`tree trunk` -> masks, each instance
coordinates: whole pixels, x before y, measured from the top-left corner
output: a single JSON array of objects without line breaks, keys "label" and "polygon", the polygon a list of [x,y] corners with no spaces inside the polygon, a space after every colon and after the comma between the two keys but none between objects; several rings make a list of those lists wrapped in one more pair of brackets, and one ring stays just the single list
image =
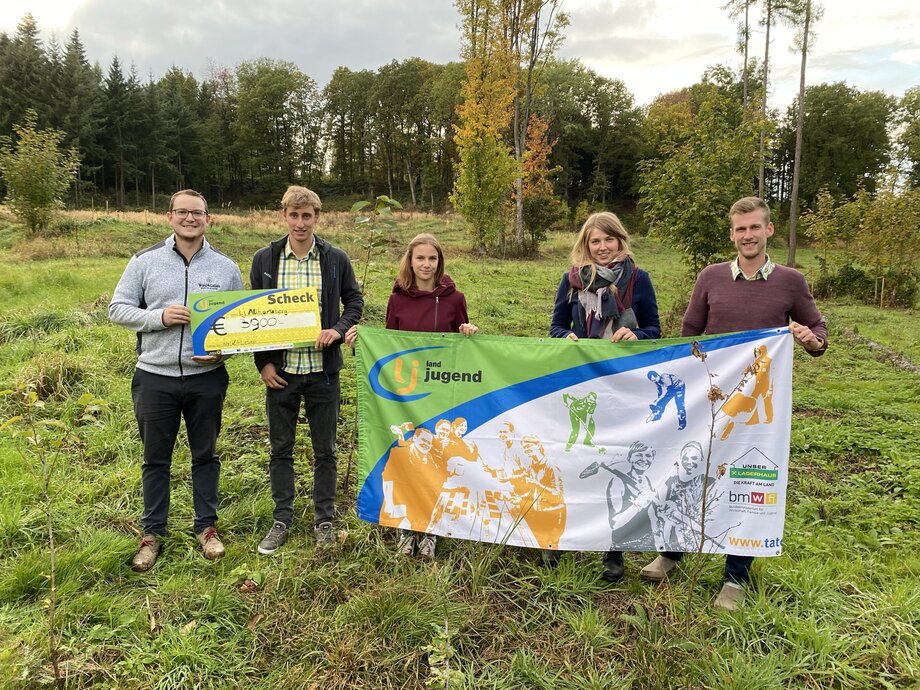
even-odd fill
[{"label": "tree trunk", "polygon": [[748,103],[748,56],[750,35],[749,24],[749,12],[751,0],[745,0],[744,41],[743,70],[743,106],[746,110]]},{"label": "tree trunk", "polygon": [[404,157],[409,185],[412,203],[413,206],[416,206],[416,196],[414,178],[408,153],[406,153]]},{"label": "tree trunk", "polygon": [[[516,169],[514,181],[515,197],[515,204],[514,233],[516,250],[523,255],[524,249],[523,204],[522,196],[523,192],[523,174],[522,163],[525,141],[526,123],[522,128],[521,120],[520,70],[518,66],[520,62],[520,51],[519,46],[516,54],[517,62],[515,69],[515,96],[512,127]],[[504,256],[504,248],[502,248],[502,256]]]},{"label": "tree trunk", "polygon": [[769,84],[769,62],[770,32],[772,20],[772,0],[766,0],[766,25],[763,92],[761,112],[762,121],[761,126],[759,146],[758,196],[763,199],[765,194],[765,133],[767,110],[767,100]]},{"label": "tree trunk", "polygon": [[393,182],[392,177],[393,177],[391,156],[389,150],[384,150],[384,156],[388,189],[389,198],[393,198]]},{"label": "tree trunk", "polygon": [[797,239],[798,202],[805,108],[805,75],[808,46],[809,29],[811,14],[811,0],[806,0],[805,15],[801,51],[800,81],[799,90],[795,153],[793,167],[793,177],[790,201],[789,242],[787,257],[787,265],[794,268]]}]

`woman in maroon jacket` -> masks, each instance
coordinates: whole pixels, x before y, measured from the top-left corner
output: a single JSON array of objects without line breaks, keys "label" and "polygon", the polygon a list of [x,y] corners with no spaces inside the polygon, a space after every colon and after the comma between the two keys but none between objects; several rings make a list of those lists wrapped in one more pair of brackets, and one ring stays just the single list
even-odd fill
[{"label": "woman in maroon jacket", "polygon": [[[466,300],[445,270],[443,250],[437,239],[432,234],[422,233],[412,239],[400,261],[398,272],[386,309],[386,329],[425,332],[458,332],[466,336],[472,335],[478,331],[478,327],[469,322]],[[432,558],[435,552],[436,536],[404,530],[398,548],[400,553],[410,556],[414,553],[423,558]],[[346,334],[345,343],[353,346],[357,338],[357,326],[352,326]]]},{"label": "woman in maroon jacket", "polygon": [[399,270],[386,310],[386,328],[395,330],[429,332],[459,332],[465,335],[471,335],[479,329],[468,321],[467,305],[463,293],[457,290],[453,280],[445,273],[443,251],[435,237],[429,234],[421,234],[414,237],[400,261]]}]

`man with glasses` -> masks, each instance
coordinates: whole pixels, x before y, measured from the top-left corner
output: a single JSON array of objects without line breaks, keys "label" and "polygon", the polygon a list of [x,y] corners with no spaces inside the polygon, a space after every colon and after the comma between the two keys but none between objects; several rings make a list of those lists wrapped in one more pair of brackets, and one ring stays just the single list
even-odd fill
[{"label": "man with glasses", "polygon": [[181,417],[185,419],[190,452],[194,510],[194,530],[205,557],[214,560],[224,555],[224,549],[216,530],[220,462],[215,450],[229,377],[219,354],[193,356],[188,293],[244,289],[237,264],[211,246],[204,237],[210,219],[205,198],[194,190],[181,190],[172,196],[167,217],[174,235],[133,255],[118,283],[108,309],[111,321],[137,332],[137,364],[131,387],[135,413],[143,446],[142,482],[144,509],[141,519],[144,534],[131,566],[138,572],[149,570],[157,560],[166,531],[170,494],[170,468]]},{"label": "man with glasses", "polygon": [[[733,261],[710,265],[700,272],[682,321],[681,336],[696,336],[777,327],[789,327],[794,339],[813,357],[821,356],[827,348],[827,328],[802,274],[793,268],[776,265],[766,253],[767,239],[775,234],[768,205],[758,197],[745,197],[734,203],[729,212],[730,238],[738,254]],[[714,603],[715,608],[735,611],[743,600],[754,557],[728,554],[726,558],[723,586]],[[652,583],[664,580],[684,554],[678,552],[664,552],[640,571],[641,578]]]},{"label": "man with glasses", "polygon": [[318,548],[334,546],[333,520],[337,482],[336,431],[340,398],[339,370],[344,366],[340,346],[347,330],[358,322],[363,310],[364,302],[349,259],[346,253],[313,233],[322,207],[317,193],[304,187],[290,186],[283,195],[281,206],[287,234],[258,251],[253,258],[250,279],[252,289],[296,288],[311,287],[317,290],[320,306],[321,330],[314,345],[290,350],[277,350],[254,353],[255,363],[265,384],[270,446],[269,478],[274,502],[273,524],[256,549],[260,554],[271,555],[285,543],[294,517],[295,479],[293,454],[297,423],[302,403],[309,424],[313,453],[314,534]]}]

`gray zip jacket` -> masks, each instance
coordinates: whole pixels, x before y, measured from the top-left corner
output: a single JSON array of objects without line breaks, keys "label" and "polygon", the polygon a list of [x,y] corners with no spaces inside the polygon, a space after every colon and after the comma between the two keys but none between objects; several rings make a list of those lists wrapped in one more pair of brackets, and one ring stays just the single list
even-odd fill
[{"label": "gray zip jacket", "polygon": [[193,353],[190,324],[167,327],[162,322],[163,311],[171,304],[188,305],[188,293],[236,290],[243,290],[243,285],[239,269],[235,262],[214,248],[204,239],[202,246],[189,262],[176,248],[174,235],[165,240],[133,255],[116,287],[109,308],[109,317],[112,322],[137,332],[137,368],[159,375],[177,377],[199,374],[221,367],[223,363],[201,364],[191,360]]}]

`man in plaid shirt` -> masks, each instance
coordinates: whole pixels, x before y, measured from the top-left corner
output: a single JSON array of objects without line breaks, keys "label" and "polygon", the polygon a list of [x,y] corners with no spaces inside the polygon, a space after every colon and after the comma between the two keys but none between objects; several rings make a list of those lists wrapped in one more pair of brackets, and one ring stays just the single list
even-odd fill
[{"label": "man in plaid shirt", "polygon": [[359,320],[365,304],[346,253],[313,234],[321,209],[321,201],[316,193],[303,187],[290,186],[282,198],[282,212],[289,234],[255,253],[250,274],[251,289],[315,287],[318,293],[322,329],[314,345],[290,350],[277,350],[254,353],[255,363],[266,386],[266,403],[271,451],[269,471],[273,499],[275,504],[273,525],[258,546],[258,552],[267,555],[273,553],[285,542],[293,520],[295,487],[293,452],[297,422],[302,400],[309,425],[314,458],[313,500],[314,504],[314,532],[318,547],[334,546],[333,518],[337,479],[336,430],[340,398],[339,372],[343,363],[340,346],[346,331]]}]

